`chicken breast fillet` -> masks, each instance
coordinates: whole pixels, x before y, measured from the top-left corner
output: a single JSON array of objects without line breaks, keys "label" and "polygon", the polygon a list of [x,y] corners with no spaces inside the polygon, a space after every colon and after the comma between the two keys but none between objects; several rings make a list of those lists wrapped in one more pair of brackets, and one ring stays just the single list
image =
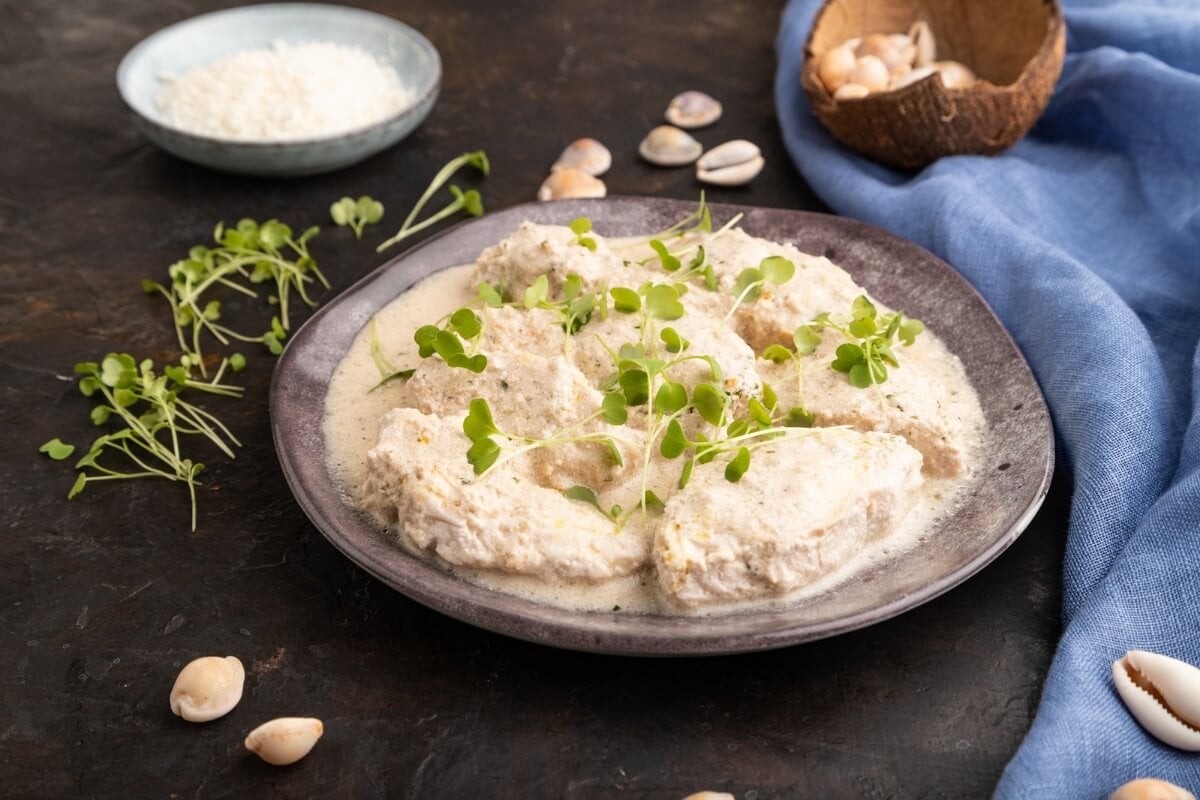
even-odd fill
[{"label": "chicken breast fillet", "polygon": [[401,522],[406,535],[417,548],[432,551],[451,564],[539,577],[544,579],[597,581],[630,574],[648,565],[648,537],[635,525],[619,528],[599,512],[531,482],[510,466],[502,466],[477,480],[465,456],[470,442],[461,430],[461,418],[437,417],[406,408],[389,412],[376,446],[368,454],[368,475],[363,498],[368,509],[392,523]]},{"label": "chicken breast fillet", "polygon": [[911,508],[921,481],[921,454],[893,435],[836,428],[811,430],[791,438],[773,441],[753,451],[750,471],[735,485],[726,481],[722,459],[697,467],[687,487],[669,500],[655,536],[653,556],[662,593],[677,604],[687,607],[775,597],[799,588],[847,563],[870,542],[891,534]]}]

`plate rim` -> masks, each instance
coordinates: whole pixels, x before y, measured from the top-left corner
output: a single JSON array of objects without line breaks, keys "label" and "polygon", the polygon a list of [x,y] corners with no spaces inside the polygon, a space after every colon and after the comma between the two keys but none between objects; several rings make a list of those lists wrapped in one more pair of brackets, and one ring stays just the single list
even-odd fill
[{"label": "plate rim", "polygon": [[[450,573],[434,563],[404,550],[375,528],[369,534],[409,559],[421,577],[430,577],[437,586],[431,588],[418,581],[401,580],[375,562],[351,535],[339,531],[302,481],[283,419],[283,382],[313,333],[341,304],[362,294],[369,286],[450,237],[459,236],[470,227],[496,224],[496,217],[520,217],[525,210],[597,208],[606,205],[677,205],[681,217],[695,208],[695,202],[670,198],[617,195],[601,200],[522,203],[459,223],[386,260],[326,303],[295,331],[272,373],[269,397],[272,436],[279,462],[292,494],[311,522],[336,549],[381,582],[422,605],[470,625],[526,641],[577,651],[632,656],[709,656],[764,651],[835,636],[881,622],[925,604],[963,583],[996,559],[1023,533],[1046,500],[1055,465],[1055,442],[1050,414],[1038,382],[1012,336],[974,286],[948,263],[913,242],[859,220],[818,212],[711,202],[710,207],[716,213],[767,213],[794,216],[798,222],[816,220],[917,250],[957,279],[990,317],[1015,361],[1036,408],[1028,410],[1043,429],[1040,468],[1033,467],[1030,476],[1036,481],[1025,507],[987,545],[961,566],[896,599],[823,623],[733,634],[720,633],[677,636],[621,630],[619,622],[643,615],[562,609],[478,585]],[[463,596],[481,591],[528,610],[528,614],[472,602]],[[566,614],[619,623],[605,630],[538,616],[548,610],[553,618]],[[706,619],[702,617],[648,615],[654,619]],[[337,485],[322,462],[320,472],[335,490]],[[414,283],[453,264],[445,264],[415,278]],[[322,409],[329,376],[325,376],[319,398]],[[456,586],[447,596],[436,589]],[[361,325],[350,335],[347,348],[361,329]],[[388,302],[371,307],[372,314]],[[715,617],[729,620],[737,614]]]}]

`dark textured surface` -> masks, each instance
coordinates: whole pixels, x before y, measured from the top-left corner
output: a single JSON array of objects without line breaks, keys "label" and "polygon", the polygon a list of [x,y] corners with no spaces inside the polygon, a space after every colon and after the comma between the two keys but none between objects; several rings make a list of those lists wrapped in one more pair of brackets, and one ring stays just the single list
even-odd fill
[{"label": "dark textured surface", "polygon": [[[367,191],[389,204],[391,222],[421,189],[435,166],[457,152],[484,146],[496,164],[484,194],[494,209],[529,199],[562,145],[578,135],[597,135],[615,151],[610,191],[695,198],[689,171],[659,171],[637,164],[634,148],[674,92],[687,88],[707,89],[726,104],[726,118],[699,136],[706,144],[742,135],[762,145],[769,166],[750,189],[714,191],[713,199],[760,205],[818,207],[784,156],[771,110],[772,47],[778,8],[750,2],[641,3],[616,13],[597,3],[400,3],[376,6],[423,30],[441,51],[447,71],[443,96],[427,123],[400,147],[343,173],[289,182],[229,178],[172,159],[140,140],[115,94],[111,76],[122,53],[156,28],[219,3],[0,2],[0,390],[5,410],[0,480],[5,523],[0,542],[0,793],[21,797],[113,796],[608,797],[677,798],[696,788],[726,788],[740,797],[976,797],[986,795],[1028,726],[1058,630],[1059,570],[1069,488],[1061,482],[1028,533],[977,578],[914,612],[847,636],[767,654],[688,661],[632,660],[561,652],[481,632],[407,601],[347,562],[309,524],[289,494],[273,454],[266,405],[270,357],[252,354],[246,402],[212,404],[247,444],[235,462],[210,460],[197,534],[187,532],[187,499],[179,486],[150,482],[95,487],[68,505],[70,470],[35,455],[37,445],[54,435],[83,444],[91,434],[86,406],[66,378],[73,362],[115,349],[168,357],[173,336],[163,306],[142,295],[137,284],[207,237],[215,221],[249,214],[323,223],[331,199]],[[247,694],[233,715],[202,727],[171,717],[166,697],[178,667],[198,654],[237,654],[248,665]],[[290,770],[266,767],[241,751],[241,736],[262,720],[279,714],[315,714],[327,722],[327,734],[308,759]],[[337,292],[383,261],[343,230],[326,229],[313,247]]]},{"label": "dark textured surface", "polygon": [[742,213],[742,226],[750,233],[836,259],[872,295],[923,320],[933,331],[957,331],[952,345],[973,385],[987,387],[980,399],[989,430],[974,474],[957,509],[924,532],[922,546],[883,560],[823,595],[758,611],[700,617],[678,617],[578,611],[549,607],[466,583],[398,547],[373,524],[343,503],[343,492],[327,470],[322,428],[331,376],[370,316],[420,279],[446,267],[466,263],[525,221],[562,224],[581,215],[590,218],[597,232],[610,237],[663,230],[690,214],[695,204],[668,198],[620,198],[525,204],[467,222],[399,256],[322,309],[295,336],[275,372],[270,399],[273,431],[283,471],[306,513],[339,549],[373,574],[422,603],[460,619],[533,642],[611,654],[658,655],[713,655],[765,650],[834,635],[892,617],[948,590],[993,560],[1022,531],[1045,496],[1053,469],[1053,440],[1047,408],[1019,351],[973,288],[941,260],[916,245],[861,222],[827,214],[715,204],[711,208],[715,227]]}]

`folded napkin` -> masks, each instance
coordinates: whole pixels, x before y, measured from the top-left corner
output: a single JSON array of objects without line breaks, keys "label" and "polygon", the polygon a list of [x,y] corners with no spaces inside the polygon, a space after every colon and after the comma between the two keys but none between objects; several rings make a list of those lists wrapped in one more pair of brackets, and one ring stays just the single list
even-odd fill
[{"label": "folded napkin", "polygon": [[998,798],[1101,798],[1135,776],[1157,776],[1196,790],[1200,787],[1200,755],[1175,750],[1151,737],[1130,717],[1113,688],[1110,664],[1130,649],[1148,649],[1200,665],[1200,358],[1200,3],[1195,0],[1140,2],[1063,0],[1069,43],[1064,72],[1048,109],[1030,136],[999,157],[948,157],[915,174],[892,171],[853,154],[834,141],[815,117],[799,85],[802,50],[820,0],[792,0],[783,14],[775,99],[787,149],[810,186],[837,212],[865,220],[924,245],[961,271],[989,301],[1024,351],[1049,402],[1058,436],[1060,460],[1075,478],[1064,570],[1064,632],[1051,667],[1034,725],[995,790]]}]

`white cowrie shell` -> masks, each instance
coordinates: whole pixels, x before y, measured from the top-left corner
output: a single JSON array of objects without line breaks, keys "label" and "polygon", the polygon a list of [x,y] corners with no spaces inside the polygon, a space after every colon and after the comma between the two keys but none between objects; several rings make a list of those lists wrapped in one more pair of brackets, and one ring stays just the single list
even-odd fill
[{"label": "white cowrie shell", "polygon": [[718,121],[722,114],[722,104],[710,96],[702,92],[692,90],[681,93],[672,99],[665,113],[665,119],[670,123],[680,128],[692,129],[705,127]]},{"label": "white cowrie shell", "polygon": [[572,168],[562,168],[553,170],[540,187],[536,198],[541,201],[569,198],[602,198],[606,196],[606,187],[603,181],[581,170]]},{"label": "white cowrie shell", "polygon": [[583,138],[569,144],[550,169],[577,169],[590,175],[598,177],[608,171],[612,163],[612,156],[610,150],[597,140],[592,138]]},{"label": "white cowrie shell", "polygon": [[700,143],[684,131],[674,126],[662,125],[651,130],[639,145],[639,154],[646,160],[658,166],[684,166],[696,161],[703,149]]},{"label": "white cowrie shell", "polygon": [[1112,664],[1114,683],[1119,694],[1131,713],[1146,730],[1160,740],[1179,749],[1190,751],[1200,751],[1200,669],[1185,662],[1155,653],[1133,650]]},{"label": "white cowrie shell", "polygon": [[185,665],[177,677],[170,694],[170,706],[173,713],[190,722],[207,722],[218,718],[230,712],[242,698],[245,674],[243,664],[234,656],[222,657],[209,656],[196,659]]},{"label": "white cowrie shell", "polygon": [[940,74],[944,86],[948,89],[956,89],[967,88],[975,84],[977,80],[975,73],[963,64],[953,61],[939,61],[932,65]]},{"label": "white cowrie shell", "polygon": [[748,140],[740,139],[726,142],[704,153],[697,162],[697,178],[703,182],[715,185],[736,186],[748,183],[761,172],[765,162],[758,147]]},{"label": "white cowrie shell", "polygon": [[300,760],[309,753],[323,733],[323,724],[319,719],[286,717],[271,720],[257,727],[248,734],[244,742],[245,747],[268,763],[279,766],[288,765]]},{"label": "white cowrie shell", "polygon": [[925,66],[919,67],[905,74],[895,77],[892,81],[890,89],[898,89],[916,83],[938,72],[933,66]]},{"label": "white cowrie shell", "polygon": [[1195,795],[1183,788],[1162,780],[1150,778],[1143,778],[1131,781],[1121,786],[1110,795],[1109,800],[1196,800]]},{"label": "white cowrie shell", "polygon": [[684,800],[735,800],[734,795],[723,792],[717,792],[709,790],[705,790],[688,795]]},{"label": "white cowrie shell", "polygon": [[851,82],[865,86],[872,92],[886,90],[890,77],[889,72],[885,63],[877,57],[870,55],[866,55],[858,58],[855,68],[851,76]]},{"label": "white cowrie shell", "polygon": [[929,25],[924,21],[917,21],[910,28],[908,36],[915,47],[914,67],[923,67],[934,63],[936,59],[936,41]]}]

